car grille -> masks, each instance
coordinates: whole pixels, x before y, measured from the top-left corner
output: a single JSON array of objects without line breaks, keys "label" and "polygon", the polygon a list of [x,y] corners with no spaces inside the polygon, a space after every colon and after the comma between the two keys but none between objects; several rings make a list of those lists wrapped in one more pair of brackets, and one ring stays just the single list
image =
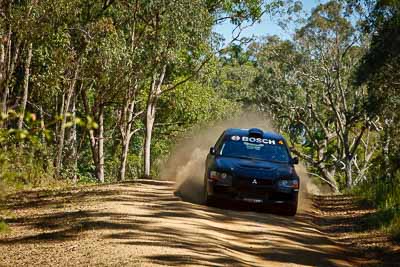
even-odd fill
[{"label": "car grille", "polygon": [[[243,177],[239,177],[237,180],[238,183],[236,184],[240,187],[245,187],[252,186],[250,187],[267,186],[272,186],[273,184],[273,180],[271,179],[262,179]],[[257,183],[255,184],[253,183],[254,181],[255,179]]]}]

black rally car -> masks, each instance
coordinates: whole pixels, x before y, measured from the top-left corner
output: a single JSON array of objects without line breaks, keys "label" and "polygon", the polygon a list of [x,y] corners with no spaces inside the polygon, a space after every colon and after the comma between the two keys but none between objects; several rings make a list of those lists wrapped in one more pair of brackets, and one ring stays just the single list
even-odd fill
[{"label": "black rally car", "polygon": [[204,187],[204,199],[207,205],[218,199],[225,199],[238,200],[250,203],[256,203],[268,206],[275,205],[279,205],[283,213],[292,216],[296,214],[297,209],[298,195],[300,183],[299,178],[295,171],[294,164],[298,164],[298,158],[292,158],[285,140],[281,135],[271,132],[264,132],[259,129],[254,128],[252,129],[229,129],[225,130],[218,140],[214,147],[211,147],[206,161],[206,165]]}]

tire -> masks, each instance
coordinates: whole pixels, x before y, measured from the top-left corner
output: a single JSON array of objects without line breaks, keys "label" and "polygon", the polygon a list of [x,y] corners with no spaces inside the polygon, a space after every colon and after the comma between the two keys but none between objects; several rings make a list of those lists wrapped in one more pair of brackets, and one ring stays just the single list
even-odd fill
[{"label": "tire", "polygon": [[258,207],[257,211],[259,211],[263,213],[270,213],[271,211],[271,205],[264,205],[266,204],[263,205],[259,207]]},{"label": "tire", "polygon": [[203,204],[207,206],[210,206],[212,203],[212,201],[209,195],[208,196],[208,192],[207,183],[208,185],[207,179],[204,179],[203,196]]},{"label": "tire", "polygon": [[295,216],[297,212],[297,201],[296,203],[290,204],[285,205],[284,207],[283,214],[287,216]]}]

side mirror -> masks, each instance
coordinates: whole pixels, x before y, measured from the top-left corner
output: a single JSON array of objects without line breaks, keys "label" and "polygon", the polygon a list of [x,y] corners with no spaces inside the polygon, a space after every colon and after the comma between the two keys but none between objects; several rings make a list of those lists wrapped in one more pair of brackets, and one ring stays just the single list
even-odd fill
[{"label": "side mirror", "polygon": [[215,148],[213,147],[211,147],[209,152],[211,155],[215,155],[216,153]]},{"label": "side mirror", "polygon": [[294,157],[294,159],[293,157],[291,163],[295,165],[298,164],[299,164],[299,158],[298,157]]}]

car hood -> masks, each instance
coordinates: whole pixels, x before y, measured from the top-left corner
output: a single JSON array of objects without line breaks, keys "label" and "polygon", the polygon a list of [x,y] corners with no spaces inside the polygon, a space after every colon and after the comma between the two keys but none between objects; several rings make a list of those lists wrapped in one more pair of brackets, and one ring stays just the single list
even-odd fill
[{"label": "car hood", "polygon": [[294,168],[290,164],[286,163],[279,163],[264,161],[248,159],[244,159],[227,157],[219,157],[215,159],[216,169],[225,172],[229,173],[235,176],[244,177],[249,177],[261,179],[275,179],[280,178],[291,177],[296,176]]}]

